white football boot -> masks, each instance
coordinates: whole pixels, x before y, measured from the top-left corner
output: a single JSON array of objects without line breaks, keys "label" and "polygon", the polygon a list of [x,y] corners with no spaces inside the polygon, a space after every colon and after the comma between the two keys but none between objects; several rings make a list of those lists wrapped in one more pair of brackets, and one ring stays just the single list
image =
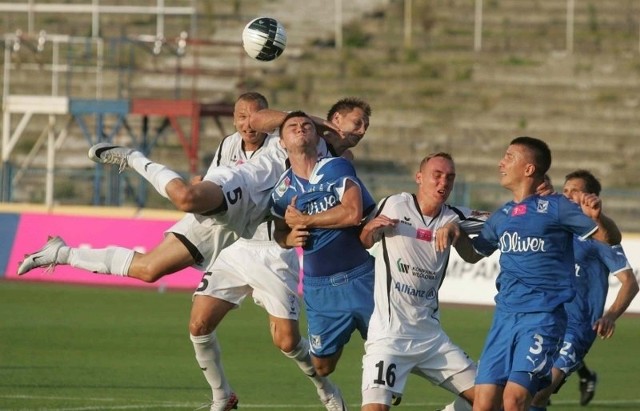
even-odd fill
[{"label": "white football boot", "polygon": [[47,267],[47,271],[51,272],[57,263],[57,257],[61,248],[67,245],[64,240],[57,236],[55,237],[49,237],[47,243],[39,250],[34,253],[26,255],[23,261],[20,263],[17,274],[22,275],[28,272],[34,268],[43,267]]},{"label": "white football boot", "polygon": [[110,143],[102,142],[94,145],[89,149],[88,156],[92,161],[103,164],[113,164],[119,166],[119,172],[121,172],[128,167],[128,163],[127,159],[129,154],[134,151],[133,149],[112,144]]}]

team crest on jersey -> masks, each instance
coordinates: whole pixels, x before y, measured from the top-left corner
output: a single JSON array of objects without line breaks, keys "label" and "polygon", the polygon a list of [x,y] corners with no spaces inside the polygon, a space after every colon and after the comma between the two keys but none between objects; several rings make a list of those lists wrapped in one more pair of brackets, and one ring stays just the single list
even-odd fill
[{"label": "team crest on jersey", "polygon": [[515,206],[514,206],[511,211],[511,216],[516,216],[525,215],[527,211],[527,209],[526,204],[519,204]]},{"label": "team crest on jersey", "polygon": [[540,213],[547,213],[549,204],[548,200],[544,200],[540,199],[537,202],[537,212]]},{"label": "team crest on jersey", "polygon": [[433,238],[433,233],[431,230],[418,228],[416,232],[416,238],[419,240],[430,242]]},{"label": "team crest on jersey", "polygon": [[291,185],[291,181],[288,175],[282,181],[276,188],[276,190],[275,190],[277,195],[282,196],[290,185]]},{"label": "team crest on jersey", "polygon": [[311,347],[317,350],[320,350],[322,347],[322,341],[321,336],[317,335],[309,335],[309,340]]}]

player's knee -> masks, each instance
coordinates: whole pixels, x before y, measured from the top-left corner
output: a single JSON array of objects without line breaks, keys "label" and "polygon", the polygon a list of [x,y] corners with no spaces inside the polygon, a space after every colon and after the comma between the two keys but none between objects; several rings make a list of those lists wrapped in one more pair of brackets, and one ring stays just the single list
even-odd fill
[{"label": "player's knee", "polygon": [[288,353],[294,351],[297,347],[299,342],[299,338],[297,339],[290,335],[274,335],[273,342],[275,346],[283,352]]},{"label": "player's knee", "polygon": [[318,375],[321,377],[328,377],[335,369],[335,367],[319,367],[321,368],[316,368],[317,375]]},{"label": "player's knee", "polygon": [[298,348],[301,338],[296,321],[288,320],[276,320],[272,318],[269,325],[273,343],[275,346],[283,352],[288,353],[292,352]]},{"label": "player's knee", "polygon": [[522,396],[516,395],[511,395],[505,394],[503,400],[503,407],[505,411],[512,410],[519,410],[524,409],[525,404],[527,399]]},{"label": "player's knee", "polygon": [[322,377],[326,377],[330,375],[335,369],[335,364],[327,362],[324,362],[320,363],[314,362],[314,366],[318,375]]},{"label": "player's knee", "polygon": [[494,404],[494,402],[490,399],[492,398],[482,398],[477,397],[474,399],[473,406],[473,410],[476,411],[492,411],[501,409],[502,408],[498,405]]},{"label": "player's knee", "polygon": [[153,283],[162,277],[161,273],[147,266],[138,268],[134,271],[134,275],[129,274],[130,277],[134,276],[136,278],[142,281],[149,283]]},{"label": "player's knee", "polygon": [[214,331],[214,327],[207,321],[203,319],[199,318],[191,318],[189,325],[189,331],[191,335],[198,336],[210,334]]},{"label": "player's knee", "polygon": [[148,283],[152,283],[156,281],[162,277],[162,273],[152,264],[150,260],[149,255],[137,255],[129,268],[128,272],[128,276],[135,278]]}]

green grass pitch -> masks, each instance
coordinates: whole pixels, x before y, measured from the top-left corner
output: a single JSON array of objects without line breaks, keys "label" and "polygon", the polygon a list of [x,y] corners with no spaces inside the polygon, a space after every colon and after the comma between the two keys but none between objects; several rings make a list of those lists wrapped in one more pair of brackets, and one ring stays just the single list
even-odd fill
[{"label": "green grass pitch", "polygon": [[[208,402],[210,392],[194,359],[187,326],[191,296],[189,292],[173,292],[44,284],[25,281],[0,281],[0,410],[194,410]],[[239,310],[232,311],[217,330],[222,346],[225,370],[240,399],[240,410],[284,410],[319,411],[323,409],[310,382],[271,344],[265,312],[248,299]],[[619,320],[616,335],[609,341],[597,341],[588,358],[588,365],[598,372],[600,381],[595,399],[587,408],[578,406],[577,378],[572,377],[560,393],[552,398],[552,410],[640,410],[640,357],[637,352],[640,335],[640,316],[628,315]],[[442,307],[443,324],[450,337],[476,360],[493,312],[488,308],[474,308],[446,305]],[[359,334],[354,334],[332,379],[339,384],[352,410],[359,410],[362,343]],[[398,411],[434,410],[452,400],[451,394],[412,376]]]}]

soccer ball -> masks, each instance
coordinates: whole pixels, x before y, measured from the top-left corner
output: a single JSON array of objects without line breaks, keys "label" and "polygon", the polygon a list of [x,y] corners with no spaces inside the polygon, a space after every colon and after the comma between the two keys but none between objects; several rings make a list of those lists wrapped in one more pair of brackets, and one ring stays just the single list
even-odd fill
[{"label": "soccer ball", "polygon": [[279,57],[285,49],[287,39],[285,30],[281,23],[275,19],[268,17],[259,17],[249,22],[245,27],[242,34],[243,46],[245,50],[250,57],[260,61],[271,61]]}]

